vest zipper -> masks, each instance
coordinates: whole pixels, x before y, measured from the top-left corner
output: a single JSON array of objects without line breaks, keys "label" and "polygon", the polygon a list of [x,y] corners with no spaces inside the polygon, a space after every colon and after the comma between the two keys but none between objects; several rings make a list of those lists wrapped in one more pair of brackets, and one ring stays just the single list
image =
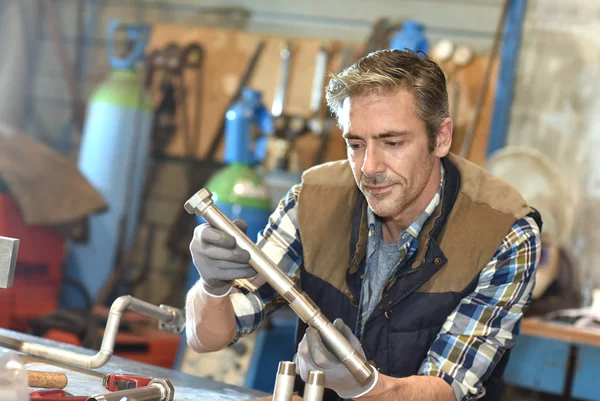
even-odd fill
[{"label": "vest zipper", "polygon": [[[398,275],[393,277],[393,278],[388,280],[384,286],[379,296],[378,304],[379,303],[380,303],[383,297],[383,293],[386,291],[389,285],[392,281],[396,280],[401,277],[414,273],[417,269],[411,268],[408,270],[403,272]],[[401,263],[400,261],[394,268],[394,272],[396,270]]]}]

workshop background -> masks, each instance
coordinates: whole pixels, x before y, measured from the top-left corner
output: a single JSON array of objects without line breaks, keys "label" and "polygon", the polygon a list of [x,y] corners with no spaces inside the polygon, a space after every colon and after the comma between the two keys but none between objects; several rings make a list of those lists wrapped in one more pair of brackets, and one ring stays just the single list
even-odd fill
[{"label": "workshop background", "polygon": [[[153,304],[183,308],[186,292],[197,278],[187,247],[198,219],[184,211],[185,200],[205,185],[218,195],[220,205],[229,215],[247,220],[254,238],[283,194],[313,164],[345,158],[343,141],[317,90],[327,83],[326,72],[336,72],[370,51],[383,48],[419,48],[438,61],[447,75],[452,117],[455,122],[453,150],[515,185],[544,217],[544,249],[534,299],[506,371],[507,399],[600,400],[594,381],[600,362],[600,261],[598,200],[600,196],[600,119],[600,2],[591,0],[335,0],[294,2],[269,0],[207,1],[161,0],[1,0],[0,5],[0,93],[5,101],[0,102],[0,235],[21,239],[13,286],[0,291],[0,334],[19,332],[98,350],[112,301],[127,294]],[[265,392],[272,392],[278,362],[293,358],[294,315],[285,307],[256,332],[228,349],[202,356],[186,350],[184,335],[161,330],[153,319],[126,311],[115,342],[115,356]],[[302,126],[291,136],[280,135],[276,124],[286,116]],[[289,55],[288,82],[284,82],[286,59]]]}]

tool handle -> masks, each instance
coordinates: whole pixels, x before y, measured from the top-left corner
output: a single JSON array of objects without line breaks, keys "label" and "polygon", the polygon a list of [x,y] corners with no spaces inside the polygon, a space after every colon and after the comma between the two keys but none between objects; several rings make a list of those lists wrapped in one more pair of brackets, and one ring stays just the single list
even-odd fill
[{"label": "tool handle", "polygon": [[291,57],[292,55],[290,42],[286,42],[280,53],[280,57],[282,62],[281,67],[281,76],[274,98],[271,111],[272,115],[277,118],[282,115],[284,110],[288,83],[291,64]]},{"label": "tool handle", "polygon": [[49,388],[64,389],[68,383],[68,379],[66,375],[62,373],[52,372],[37,371],[33,371],[29,370],[27,374],[28,374],[28,386],[36,388]]},{"label": "tool handle", "polygon": [[321,108],[324,90],[325,76],[327,68],[328,58],[328,49],[323,45],[316,56],[315,71],[311,96],[310,110],[312,115],[316,116],[319,112]]},{"label": "tool handle", "polygon": [[103,387],[110,391],[118,391],[127,389],[143,387],[148,385],[152,381],[152,377],[147,377],[131,375],[115,373],[105,375],[103,379]]}]

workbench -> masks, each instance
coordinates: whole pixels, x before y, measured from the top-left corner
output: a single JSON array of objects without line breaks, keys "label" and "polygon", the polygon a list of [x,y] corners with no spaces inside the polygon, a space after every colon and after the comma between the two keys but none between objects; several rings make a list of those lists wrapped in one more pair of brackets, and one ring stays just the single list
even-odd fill
[{"label": "workbench", "polygon": [[598,372],[600,368],[600,329],[576,327],[570,324],[549,322],[536,318],[525,318],[522,324],[522,331],[511,354],[505,373],[506,383],[518,387],[579,400],[600,401],[600,391],[598,387]]},{"label": "workbench", "polygon": [[[103,394],[108,392],[102,385],[102,379],[105,374],[114,373],[124,373],[170,380],[175,389],[175,401],[209,401],[213,400],[228,401],[254,399],[267,396],[268,394],[245,388],[230,385],[176,371],[128,360],[120,357],[112,356],[108,363],[100,368],[92,370],[69,366],[26,355],[20,354],[25,364],[27,369],[41,371],[61,372],[67,375],[69,382],[65,391],[77,396]],[[20,342],[25,341],[41,344],[90,355],[95,355],[96,351],[74,346],[0,328],[0,351],[7,349],[17,350]]]}]

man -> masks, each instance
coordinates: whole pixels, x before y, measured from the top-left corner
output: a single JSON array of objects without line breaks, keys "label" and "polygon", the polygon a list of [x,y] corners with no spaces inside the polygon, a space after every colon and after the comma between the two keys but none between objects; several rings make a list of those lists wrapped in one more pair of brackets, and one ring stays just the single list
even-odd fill
[{"label": "man", "polygon": [[[465,160],[449,153],[454,125],[449,117],[445,77],[439,66],[425,56],[405,51],[383,51],[369,54],[331,80],[327,89],[327,103],[337,117],[347,144],[348,160],[324,164],[305,172],[301,185],[295,186],[281,202],[257,242],[264,252],[292,277],[376,370],[372,381],[361,386],[338,359],[327,350],[316,330],[299,324],[296,360],[300,377],[305,381],[310,370],[324,370],[328,390],[325,399],[450,401],[479,399],[501,400],[502,378],[508,352],[519,332],[523,311],[530,301],[539,257],[541,218],[512,187]],[[190,291],[187,298],[188,344],[199,352],[216,351],[254,330],[282,301],[248,264],[249,254],[235,245],[235,239],[205,224],[197,227],[189,249],[202,278]]]}]

